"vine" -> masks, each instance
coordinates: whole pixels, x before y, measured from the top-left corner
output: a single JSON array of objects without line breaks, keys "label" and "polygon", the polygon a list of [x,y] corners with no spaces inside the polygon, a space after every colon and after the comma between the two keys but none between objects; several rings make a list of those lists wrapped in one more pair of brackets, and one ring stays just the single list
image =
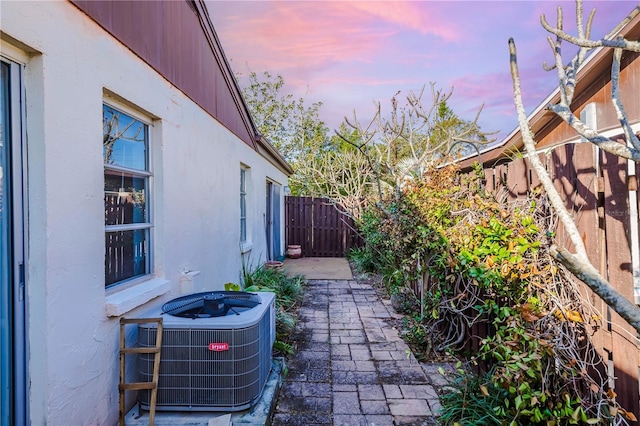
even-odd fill
[{"label": "vine", "polygon": [[[591,342],[591,337],[602,325],[601,315],[589,302],[585,289],[549,253],[550,240],[556,229],[556,218],[542,193],[531,194],[527,199],[508,200],[506,190],[488,194],[482,187],[483,171],[478,167],[472,175],[463,175],[452,165],[430,170],[419,180],[407,181],[399,195],[384,201],[384,208],[372,208],[363,214],[360,228],[368,244],[358,255],[361,261],[381,271],[389,293],[414,299],[404,302],[410,330],[407,338],[436,354],[445,353],[466,354],[469,365],[476,371],[457,378],[452,392],[443,397],[441,419],[446,424],[480,424],[478,418],[488,419],[486,424],[617,424],[626,424],[636,418],[616,403],[614,391],[608,390],[605,363]],[[480,339],[474,335],[482,326],[486,331]]]}]

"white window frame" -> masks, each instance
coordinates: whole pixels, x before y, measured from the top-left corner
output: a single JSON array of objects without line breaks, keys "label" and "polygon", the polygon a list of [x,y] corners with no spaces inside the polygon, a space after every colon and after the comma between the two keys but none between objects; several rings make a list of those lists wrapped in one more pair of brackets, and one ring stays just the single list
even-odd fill
[{"label": "white window frame", "polygon": [[239,206],[240,210],[239,214],[240,230],[240,248],[242,254],[249,252],[252,249],[253,245],[251,238],[250,207],[251,204],[249,196],[251,192],[250,180],[251,176],[250,167],[244,164],[240,164],[240,176],[239,195]]},{"label": "white window frame", "polygon": [[[145,152],[146,170],[142,170],[104,163],[104,171],[123,172],[137,178],[143,178],[145,181],[145,199],[146,221],[139,223],[112,225],[105,225],[105,289],[108,290],[126,283],[134,283],[147,280],[153,275],[154,265],[153,206],[153,185],[152,136],[151,129],[153,125],[152,119],[131,108],[109,98],[103,100],[102,114],[104,119],[104,107],[108,107],[140,122],[146,126],[146,143]],[[145,230],[145,245],[146,251],[145,260],[144,273],[140,274],[107,284],[106,280],[107,276],[106,257],[106,238],[108,233],[123,231],[134,231],[137,230]]]}]

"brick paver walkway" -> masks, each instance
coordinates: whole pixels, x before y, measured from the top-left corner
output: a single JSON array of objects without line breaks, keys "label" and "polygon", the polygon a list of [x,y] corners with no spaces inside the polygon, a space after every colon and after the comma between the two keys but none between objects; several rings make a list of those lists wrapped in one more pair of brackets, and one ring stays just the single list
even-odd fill
[{"label": "brick paver walkway", "polygon": [[297,330],[295,355],[287,362],[288,372],[279,395],[273,419],[273,425],[346,425],[350,426],[437,425],[435,414],[439,408],[436,389],[444,384],[443,379],[437,371],[440,365],[418,363],[406,344],[398,335],[397,331],[386,321],[394,315],[389,303],[380,299],[371,285],[347,280],[336,281],[312,280],[308,284]]}]

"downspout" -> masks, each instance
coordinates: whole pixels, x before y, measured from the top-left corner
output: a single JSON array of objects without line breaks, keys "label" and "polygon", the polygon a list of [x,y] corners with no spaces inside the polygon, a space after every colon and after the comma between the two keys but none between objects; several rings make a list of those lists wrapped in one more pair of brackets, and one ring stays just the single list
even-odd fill
[{"label": "downspout", "polygon": [[[634,302],[640,306],[640,235],[638,201],[638,192],[637,171],[636,162],[627,159],[627,185],[629,205],[629,211],[631,260],[633,277],[634,293]],[[628,146],[631,146],[631,142],[627,141]],[[639,130],[635,127],[634,131]]]},{"label": "downspout", "polygon": [[636,304],[640,304],[640,244],[638,206],[636,163],[633,161],[627,160],[627,182],[629,205],[631,255],[634,289],[634,300]]}]

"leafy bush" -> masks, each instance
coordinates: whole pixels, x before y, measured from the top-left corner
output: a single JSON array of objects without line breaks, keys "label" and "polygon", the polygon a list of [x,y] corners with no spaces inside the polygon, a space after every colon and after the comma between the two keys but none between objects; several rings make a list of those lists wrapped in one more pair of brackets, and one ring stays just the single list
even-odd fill
[{"label": "leafy bush", "polygon": [[351,249],[346,253],[346,257],[349,262],[352,263],[355,268],[358,272],[365,273],[369,273],[377,271],[379,267],[375,254],[375,253],[370,250],[366,247],[356,247]]},{"label": "leafy bush", "polygon": [[[625,422],[625,412],[617,405],[602,376],[588,374],[605,366],[589,339],[602,322],[600,316],[589,303],[584,303],[578,284],[550,255],[548,237],[555,232],[555,223],[543,196],[536,194],[524,199],[510,200],[504,192],[486,193],[480,184],[485,175],[479,167],[471,175],[461,175],[453,165],[427,171],[424,180],[408,181],[399,194],[368,210],[359,225],[367,243],[366,252],[357,254],[367,260],[373,257],[391,294],[421,293],[419,309],[406,313],[408,340],[436,353],[451,352],[469,356],[469,360],[485,368],[480,376],[461,377],[454,385],[459,392],[444,397],[442,417],[456,424],[563,424]],[[478,344],[478,349],[473,354],[468,352],[473,327],[483,322],[490,331]]]},{"label": "leafy bush", "polygon": [[[589,418],[579,399],[571,396],[570,392],[564,392],[561,399],[553,401],[542,393],[541,399],[529,394],[514,396],[514,390],[505,388],[495,383],[494,374],[490,373],[479,375],[472,373],[458,373],[453,379],[449,385],[448,391],[440,395],[441,410],[439,420],[444,426],[457,426],[471,424],[480,426],[487,425],[493,425],[500,426],[505,425],[514,426],[536,424],[551,425],[610,424],[604,420],[593,417]],[[526,381],[521,387],[529,387]],[[608,413],[604,416],[609,417]]]},{"label": "leafy bush", "polygon": [[290,341],[291,336],[295,330],[296,324],[296,310],[299,306],[304,295],[304,277],[298,276],[288,277],[282,269],[274,268],[268,268],[263,265],[252,270],[244,268],[243,273],[243,277],[244,291],[252,292],[263,291],[267,291],[275,293],[276,301],[276,340],[274,344],[274,351],[287,355],[293,353],[293,348]]}]

